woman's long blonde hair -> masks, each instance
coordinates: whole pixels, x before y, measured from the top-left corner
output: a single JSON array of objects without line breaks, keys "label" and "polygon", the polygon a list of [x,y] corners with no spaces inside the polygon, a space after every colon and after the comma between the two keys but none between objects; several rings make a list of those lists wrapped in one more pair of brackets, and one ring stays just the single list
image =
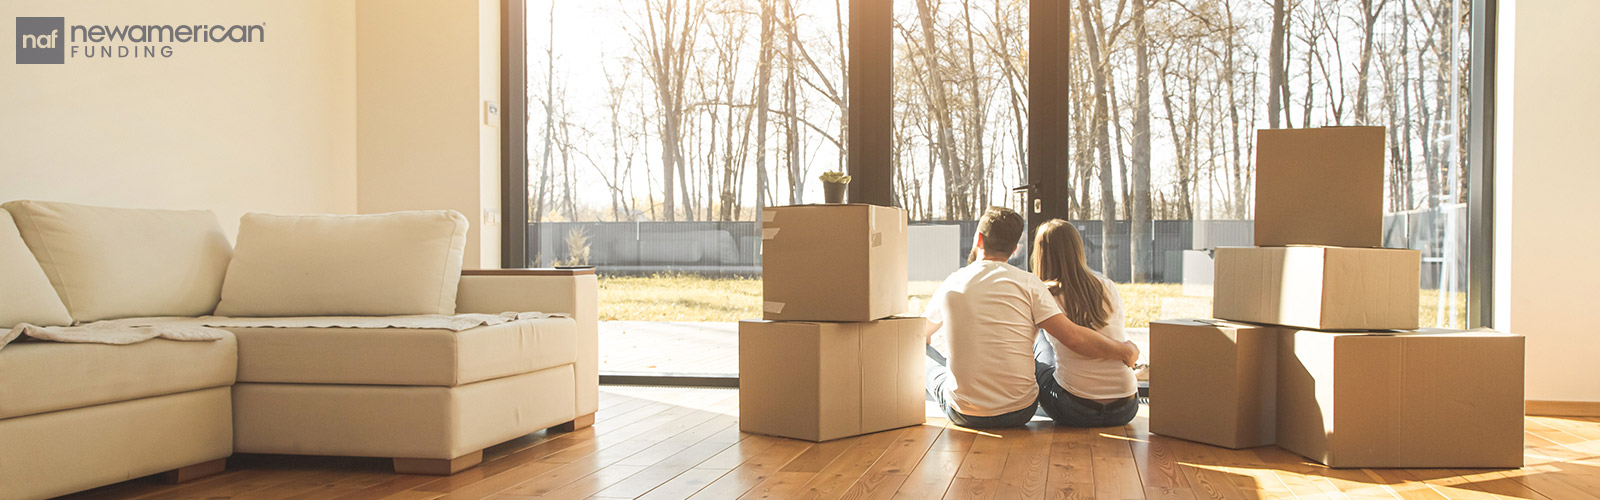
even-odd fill
[{"label": "woman's long blonde hair", "polygon": [[1068,319],[1081,326],[1097,330],[1107,325],[1111,309],[1110,300],[1103,285],[1087,265],[1083,241],[1079,233],[1072,225],[1061,219],[1053,219],[1039,226],[1035,236],[1031,261],[1033,272],[1046,283]]}]

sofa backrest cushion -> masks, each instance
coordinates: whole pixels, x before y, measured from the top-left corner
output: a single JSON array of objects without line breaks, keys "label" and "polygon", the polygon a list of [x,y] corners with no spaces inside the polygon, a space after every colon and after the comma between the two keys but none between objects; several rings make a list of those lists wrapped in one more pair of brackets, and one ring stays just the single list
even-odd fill
[{"label": "sofa backrest cushion", "polygon": [[0,337],[4,331],[20,323],[28,323],[40,326],[65,326],[72,322],[71,317],[34,256],[24,242],[8,212],[0,209]]},{"label": "sofa backrest cushion", "polygon": [[223,278],[232,253],[228,239],[213,213],[201,210],[165,210],[98,207],[58,202],[16,201],[2,205],[14,219],[19,232],[73,318],[77,323],[129,317],[196,316],[210,314],[218,302]]},{"label": "sofa backrest cushion", "polygon": [[468,224],[466,218],[455,211],[418,211],[371,215],[331,215],[297,216],[246,214],[241,220],[235,256],[229,268],[217,314],[221,316],[374,316],[454,313]]}]

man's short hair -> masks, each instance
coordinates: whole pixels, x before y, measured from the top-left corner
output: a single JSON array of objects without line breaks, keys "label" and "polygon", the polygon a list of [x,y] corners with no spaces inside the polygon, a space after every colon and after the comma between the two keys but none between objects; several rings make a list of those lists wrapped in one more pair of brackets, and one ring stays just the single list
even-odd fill
[{"label": "man's short hair", "polygon": [[1002,207],[989,207],[979,221],[977,232],[982,236],[984,253],[991,255],[1011,255],[1016,249],[1025,229],[1024,219],[1015,211]]}]

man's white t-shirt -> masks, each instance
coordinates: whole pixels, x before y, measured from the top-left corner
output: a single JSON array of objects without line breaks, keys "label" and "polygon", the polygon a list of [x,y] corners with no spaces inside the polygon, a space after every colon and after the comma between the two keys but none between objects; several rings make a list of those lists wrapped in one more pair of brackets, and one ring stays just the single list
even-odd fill
[{"label": "man's white t-shirt", "polygon": [[[1137,392],[1136,375],[1123,361],[1091,358],[1067,349],[1053,336],[1044,334],[1055,350],[1057,365],[1055,380],[1070,393],[1079,397],[1098,400],[1124,398]],[[1102,276],[1094,275],[1103,287],[1111,305],[1106,325],[1096,331],[1115,342],[1127,341],[1123,305],[1115,284]]]},{"label": "man's white t-shirt", "polygon": [[1043,282],[1033,274],[1002,262],[980,260],[951,274],[932,295],[924,314],[928,320],[941,325],[932,340],[933,347],[946,357],[954,380],[946,399],[954,410],[964,415],[979,417],[996,416],[1024,409],[1034,402],[1038,394],[1033,346],[1039,323],[1062,312]]}]

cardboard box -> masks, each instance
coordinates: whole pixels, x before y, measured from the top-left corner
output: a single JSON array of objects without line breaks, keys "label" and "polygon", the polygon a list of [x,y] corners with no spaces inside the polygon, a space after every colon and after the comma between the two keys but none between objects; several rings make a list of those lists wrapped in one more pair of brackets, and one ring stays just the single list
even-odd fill
[{"label": "cardboard box", "polygon": [[1277,445],[1334,468],[1517,468],[1523,464],[1524,337],[1492,331],[1428,330],[1385,335],[1286,330],[1279,344]]},{"label": "cardboard box", "polygon": [[1418,328],[1420,253],[1416,250],[1318,247],[1225,247],[1216,249],[1213,316],[1230,320],[1324,330],[1409,330]]},{"label": "cardboard box", "polygon": [[848,322],[871,321],[906,312],[908,307],[907,278],[907,232],[905,211],[897,208],[862,204],[775,207],[766,209],[762,213],[764,319],[776,321],[827,321]]},{"label": "cardboard box", "polygon": [[924,360],[925,355],[924,320],[920,318],[893,318],[870,322],[846,323],[742,321],[739,325],[740,431],[815,441],[824,441],[924,423]]},{"label": "cardboard box", "polygon": [[1153,433],[1234,449],[1271,445],[1275,439],[1277,350],[1282,328],[1203,319],[1158,320],[1150,323],[1150,387],[1149,430]]},{"label": "cardboard box", "polygon": [[1385,160],[1385,129],[1381,127],[1332,127],[1328,128],[1258,130],[1256,167],[1254,244],[1260,246],[1315,245],[1355,247],[1381,247]]}]

